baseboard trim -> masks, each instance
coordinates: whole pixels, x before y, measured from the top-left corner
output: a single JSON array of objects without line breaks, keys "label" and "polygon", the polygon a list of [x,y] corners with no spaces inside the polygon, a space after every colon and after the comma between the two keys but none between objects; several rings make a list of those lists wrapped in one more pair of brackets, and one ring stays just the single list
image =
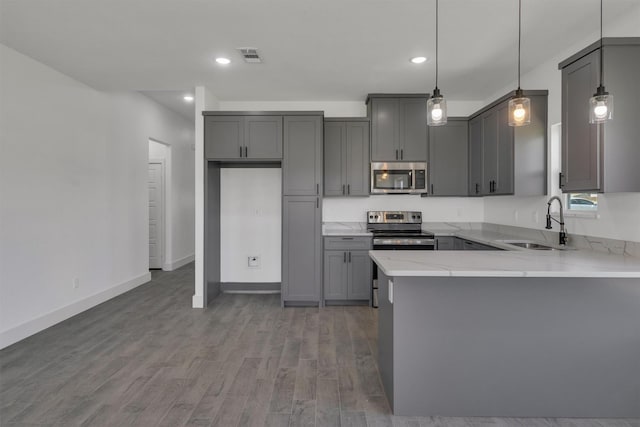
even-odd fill
[{"label": "baseboard trim", "polygon": [[228,293],[236,292],[249,293],[253,292],[258,293],[279,293],[281,289],[281,282],[226,282],[224,283],[220,283],[220,291]]},{"label": "baseboard trim", "polygon": [[143,274],[100,292],[52,311],[41,316],[4,331],[0,332],[0,350],[52,326],[117,296],[150,281],[151,279],[151,273],[147,272]]},{"label": "baseboard trim", "polygon": [[193,254],[182,258],[169,263],[165,263],[163,266],[163,270],[166,271],[172,271],[186,265],[195,260],[195,254]]}]

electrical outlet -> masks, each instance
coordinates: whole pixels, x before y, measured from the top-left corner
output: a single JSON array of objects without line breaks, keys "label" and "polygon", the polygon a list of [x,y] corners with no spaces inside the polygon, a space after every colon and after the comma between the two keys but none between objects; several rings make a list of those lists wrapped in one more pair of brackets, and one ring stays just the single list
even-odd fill
[{"label": "electrical outlet", "polygon": [[259,268],[260,266],[260,256],[249,256],[248,259],[248,267],[253,268]]},{"label": "electrical outlet", "polygon": [[73,281],[73,287],[74,289],[78,289],[80,286],[79,278],[74,278]]}]

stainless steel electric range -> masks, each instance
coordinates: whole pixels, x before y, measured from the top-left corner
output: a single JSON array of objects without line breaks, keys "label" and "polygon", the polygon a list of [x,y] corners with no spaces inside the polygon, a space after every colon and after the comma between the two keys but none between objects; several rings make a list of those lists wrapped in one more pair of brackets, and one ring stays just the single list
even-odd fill
[{"label": "stainless steel electric range", "polygon": [[[422,213],[414,211],[369,211],[367,214],[367,230],[373,234],[373,250],[435,250],[435,241],[433,233],[422,231]],[[377,280],[378,274],[376,265],[374,262],[372,275],[373,279],[372,288],[372,297],[373,307],[377,309]]]}]

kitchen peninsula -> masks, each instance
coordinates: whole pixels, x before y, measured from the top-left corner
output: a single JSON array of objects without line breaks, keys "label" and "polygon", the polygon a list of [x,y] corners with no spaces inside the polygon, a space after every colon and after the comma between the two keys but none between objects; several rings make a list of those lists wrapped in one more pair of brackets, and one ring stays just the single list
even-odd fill
[{"label": "kitchen peninsula", "polygon": [[381,377],[394,414],[417,416],[611,417],[640,417],[640,261],[634,257],[604,254],[585,250],[547,251],[369,251],[379,270],[379,365]]}]

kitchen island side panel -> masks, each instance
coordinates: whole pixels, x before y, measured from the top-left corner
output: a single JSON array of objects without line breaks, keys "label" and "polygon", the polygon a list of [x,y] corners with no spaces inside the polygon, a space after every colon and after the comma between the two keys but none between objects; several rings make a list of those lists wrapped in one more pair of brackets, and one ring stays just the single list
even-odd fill
[{"label": "kitchen island side panel", "polygon": [[378,277],[378,363],[382,384],[387,396],[390,406],[393,412],[394,404],[393,381],[394,344],[393,340],[394,336],[393,323],[394,306],[390,302],[388,298],[389,283],[389,278],[379,270]]},{"label": "kitchen island side panel", "polygon": [[[640,278],[581,278],[394,277],[393,329],[393,410],[395,415],[426,416],[466,416],[631,418],[640,417]],[[381,357],[381,375],[383,379],[390,375]],[[387,342],[380,340],[381,355]]]}]

